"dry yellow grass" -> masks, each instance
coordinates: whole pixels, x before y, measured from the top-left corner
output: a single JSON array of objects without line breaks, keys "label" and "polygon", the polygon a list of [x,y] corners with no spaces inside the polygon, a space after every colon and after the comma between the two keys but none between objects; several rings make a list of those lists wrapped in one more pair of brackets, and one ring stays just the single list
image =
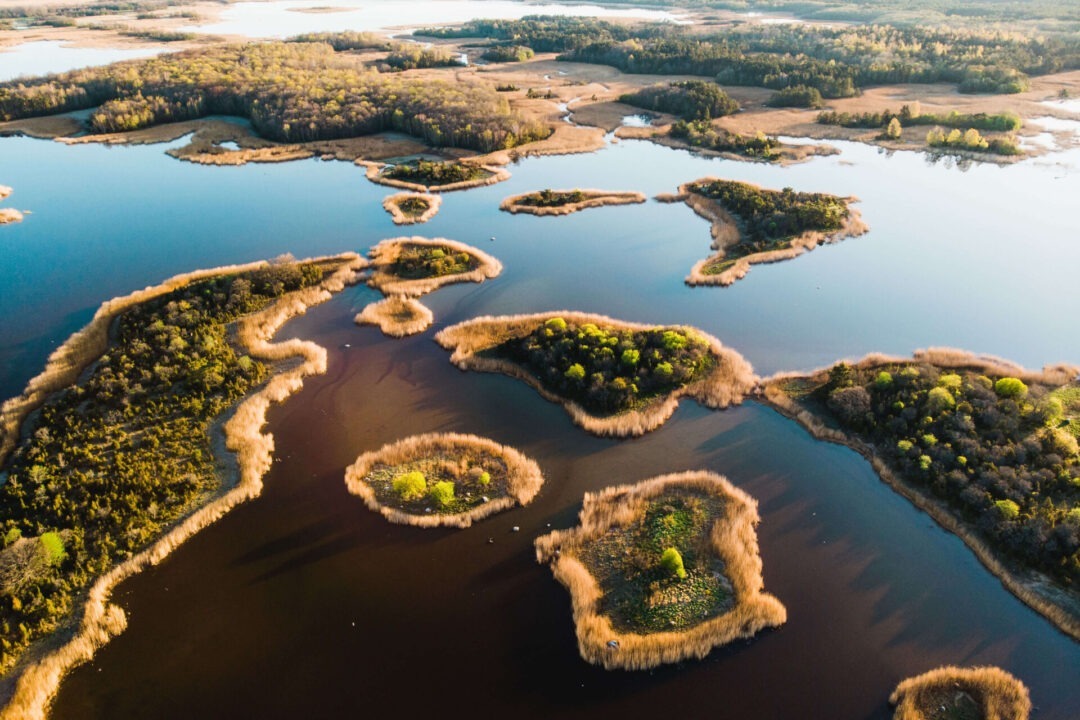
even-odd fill
[{"label": "dry yellow grass", "polygon": [[947,716],[941,713],[941,707],[955,708],[966,704],[972,710],[977,708],[979,717],[985,720],[1028,720],[1032,707],[1028,689],[1021,681],[1003,670],[993,666],[966,668],[944,666],[902,681],[890,696],[889,702],[896,706],[894,720],[927,720]]},{"label": "dry yellow grass", "polygon": [[0,185],[0,200],[6,199],[13,192],[12,188],[8,186]]},{"label": "dry yellow grass", "polygon": [[[252,356],[269,360],[300,358],[300,363],[275,376],[257,392],[243,401],[225,424],[226,447],[236,454],[240,475],[232,488],[185,518],[149,547],[99,577],[89,590],[77,630],[69,641],[24,669],[15,684],[12,698],[0,713],[0,720],[43,720],[65,672],[90,659],[110,638],[126,629],[126,618],[122,609],[110,603],[111,593],[119,582],[159,562],[181,544],[239,504],[260,495],[263,477],[272,463],[273,436],[262,432],[269,404],[282,401],[301,388],[305,376],[326,372],[326,350],[313,343],[296,339],[274,344],[269,340],[287,320],[324,301],[356,279],[356,273],[365,263],[358,255],[351,253],[331,258],[341,262],[340,268],[318,285],[287,294],[266,309],[241,319],[237,333],[241,343]],[[104,304],[92,322],[53,354],[46,372],[31,382],[23,398],[34,398],[70,383],[84,365],[103,351],[109,321],[118,311],[205,277],[263,267],[265,263],[200,271],[171,279],[163,284]],[[70,377],[70,381],[57,384],[60,377]],[[98,341],[103,345],[92,355]]]},{"label": "dry yellow grass", "polygon": [[658,326],[623,322],[605,316],[569,311],[557,311],[537,314],[494,317],[488,316],[479,317],[442,330],[434,338],[445,349],[452,350],[451,361],[461,369],[502,373],[522,380],[538,391],[545,399],[562,404],[576,424],[597,435],[619,437],[639,436],[660,426],[675,412],[681,397],[691,397],[707,407],[721,409],[740,402],[756,386],[758,379],[748,361],[735,351],[723,346],[718,339],[695,328],[670,325],[670,329],[693,333],[706,341],[717,364],[707,376],[688,384],[640,409],[631,410],[606,417],[598,417],[589,413],[578,404],[547,391],[532,374],[513,362],[501,359],[481,357],[477,353],[511,339],[523,337],[552,317],[561,317],[573,323],[592,323],[605,328],[635,331],[654,329]]},{"label": "dry yellow grass", "polygon": [[378,326],[383,333],[389,336],[398,338],[422,332],[433,323],[434,317],[431,310],[415,299],[403,295],[395,294],[387,297],[380,301],[368,304],[353,320],[359,325],[369,324]]},{"label": "dry yellow grass", "polygon": [[[556,216],[567,215],[585,209],[612,205],[635,204],[644,203],[647,199],[645,195],[639,192],[622,192],[587,189],[579,191],[586,197],[580,202],[567,204],[558,206],[540,207],[524,204],[519,204],[519,201],[536,193],[525,193],[509,197],[503,200],[500,205],[500,209],[514,214],[519,213],[526,213],[541,216]],[[574,192],[561,190],[556,192]]]},{"label": "dry yellow grass", "polygon": [[512,174],[504,168],[488,164],[474,163],[491,174],[486,177],[462,182],[431,186],[394,179],[383,176],[382,172],[386,165],[382,163],[357,159],[356,164],[366,168],[366,178],[372,182],[418,193],[441,193],[492,185],[510,178]]},{"label": "dry yellow grass", "polygon": [[18,210],[9,208],[0,208],[0,225],[17,223],[20,222],[24,219],[23,213]]},{"label": "dry yellow grass", "polygon": [[[766,403],[784,415],[796,421],[816,438],[847,446],[864,456],[884,482],[930,516],[943,528],[956,535],[973,551],[980,563],[999,579],[1005,587],[1023,602],[1046,618],[1067,635],[1080,641],[1080,600],[1075,593],[1064,593],[1045,577],[1031,571],[1021,571],[1008,565],[981,539],[976,530],[966,525],[942,502],[926,491],[907,482],[892,470],[870,445],[838,429],[828,427],[814,414],[787,395],[783,388],[784,382],[795,378],[817,378],[824,382],[828,367],[806,373],[780,372],[761,381],[758,392]],[[938,347],[914,351],[912,359],[874,353],[852,364],[863,369],[889,364],[928,363],[944,368],[967,369],[985,374],[1014,376],[1025,381],[1059,385],[1072,381],[1080,372],[1080,368],[1066,364],[1050,365],[1041,370],[1029,370],[1001,358],[973,354],[959,349]]]},{"label": "dry yellow grass", "polygon": [[[430,239],[417,236],[394,238],[380,242],[368,253],[372,272],[367,284],[387,295],[396,294],[417,297],[430,293],[446,285],[464,282],[479,282],[496,277],[502,272],[503,266],[497,259],[470,245],[443,238]],[[435,248],[445,248],[455,253],[466,253],[477,259],[479,265],[472,271],[427,278],[403,279],[391,271],[402,250],[410,246],[425,246]]]},{"label": "dry yellow grass", "polygon": [[[711,223],[712,249],[715,254],[696,263],[685,280],[689,286],[708,285],[728,286],[747,275],[752,265],[778,262],[796,257],[821,245],[864,234],[870,229],[862,220],[859,211],[849,207],[850,212],[841,229],[828,233],[814,231],[801,234],[793,239],[789,248],[751,254],[737,259],[733,265],[720,273],[706,275],[705,268],[724,259],[727,248],[739,242],[741,237],[737,222],[717,201],[692,192],[689,187],[695,183],[716,181],[716,177],[707,177],[680,186],[677,195],[658,195],[658,200],[665,202],[683,201],[698,215]],[[849,203],[858,202],[857,198],[851,197],[845,199]]]},{"label": "dry yellow grass", "polygon": [[[537,562],[549,563],[556,578],[570,590],[580,655],[587,661],[611,669],[641,670],[691,658],[703,658],[714,648],[740,638],[749,638],[764,628],[784,624],[788,613],[778,598],[763,592],[762,566],[755,528],[759,520],[756,500],[718,474],[707,472],[687,472],[656,477],[634,485],[617,486],[585,495],[578,528],[556,531],[536,539]],[[735,605],[728,611],[681,632],[632,633],[615,631],[610,619],[601,613],[602,590],[586,566],[574,555],[578,550],[606,534],[639,521],[649,499],[676,488],[687,488],[713,494],[724,500],[724,516],[715,521],[710,534],[711,548],[724,563],[726,576],[733,588]]]},{"label": "dry yellow grass", "polygon": [[[436,215],[442,203],[442,196],[426,193],[403,192],[386,197],[383,202],[383,207],[391,214],[393,222],[398,225],[421,224],[426,222]],[[417,216],[406,215],[399,206],[403,201],[416,198],[425,201],[428,207],[423,213]]]},{"label": "dry yellow grass", "polygon": [[[535,462],[516,450],[479,436],[453,433],[433,433],[409,437],[362,455],[345,472],[345,483],[350,492],[360,497],[368,508],[381,514],[391,522],[426,528],[437,527],[467,528],[474,522],[510,508],[517,504],[524,506],[530,503],[539,491],[544,481],[542,472]],[[418,515],[381,504],[365,478],[376,464],[398,465],[426,457],[445,455],[468,457],[493,456],[505,463],[508,496],[493,499],[462,513]]]}]

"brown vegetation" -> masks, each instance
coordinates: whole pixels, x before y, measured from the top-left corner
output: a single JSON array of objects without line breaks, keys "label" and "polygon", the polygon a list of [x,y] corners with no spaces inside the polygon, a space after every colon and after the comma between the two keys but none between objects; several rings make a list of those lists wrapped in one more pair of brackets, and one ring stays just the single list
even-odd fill
[{"label": "brown vegetation", "polygon": [[756,384],[757,379],[750,364],[739,353],[723,346],[718,339],[693,328],[677,326],[672,329],[692,332],[706,341],[716,364],[707,375],[643,406],[605,417],[593,416],[577,403],[547,391],[530,372],[510,360],[482,356],[483,352],[508,340],[525,336],[550,319],[560,317],[570,322],[593,323],[604,328],[634,330],[651,330],[656,326],[623,322],[605,316],[567,311],[496,317],[486,316],[467,321],[440,331],[434,338],[445,349],[452,350],[451,362],[464,370],[501,373],[523,380],[539,392],[545,399],[562,404],[576,424],[597,435],[621,437],[639,436],[660,426],[674,413],[682,396],[690,397],[710,408],[721,409],[741,402]]},{"label": "brown vegetation", "polygon": [[[23,220],[23,214],[18,210],[10,208],[0,208],[0,225],[15,223],[19,222]],[[0,202],[12,194],[12,188],[6,186],[0,185]]]},{"label": "brown vegetation", "polygon": [[[89,591],[77,630],[68,642],[25,668],[15,683],[13,695],[0,714],[0,720],[42,720],[65,672],[90,659],[110,638],[126,629],[124,610],[108,601],[117,583],[161,561],[179,545],[241,503],[260,495],[263,477],[272,463],[273,436],[262,432],[270,403],[281,402],[301,388],[304,377],[326,371],[326,350],[313,343],[296,339],[275,343],[269,340],[286,321],[325,301],[353,280],[365,261],[352,253],[336,257],[343,265],[320,284],[288,294],[265,309],[241,320],[238,330],[239,341],[253,357],[269,360],[301,359],[300,363],[273,377],[263,388],[242,402],[224,426],[227,448],[236,454],[240,474],[232,488],[182,520],[147,549],[135,555],[96,580]],[[264,262],[194,272],[172,278],[163,284],[104,303],[89,325],[77,333],[52,355],[44,373],[33,379],[22,396],[4,404],[3,413],[4,446],[0,447],[0,459],[9,451],[23,417],[51,392],[72,383],[82,369],[105,350],[109,323],[122,310],[203,278],[262,267]]]},{"label": "brown vegetation", "polygon": [[383,333],[389,336],[398,338],[422,332],[434,322],[434,316],[430,309],[415,299],[401,294],[393,294],[382,300],[366,305],[354,320],[357,324],[377,325]]},{"label": "brown vegetation", "polygon": [[[657,477],[634,485],[621,485],[585,495],[578,528],[559,530],[536,539],[537,562],[549,563],[556,578],[570,590],[580,654],[586,661],[612,669],[645,669],[690,658],[703,658],[714,648],[740,638],[749,638],[764,628],[777,626],[786,622],[786,610],[776,597],[763,592],[762,564],[758,548],[755,526],[760,521],[755,500],[721,476],[707,472],[688,472]],[[583,549],[607,534],[619,532],[642,520],[648,500],[676,489],[689,489],[721,498],[724,516],[715,520],[709,533],[710,550],[720,558],[734,595],[734,605],[725,612],[679,632],[654,632],[643,634],[616,630],[602,608],[603,593],[596,579],[580,557]]]},{"label": "brown vegetation", "polygon": [[547,215],[551,216],[566,215],[585,209],[613,205],[646,203],[646,196],[639,192],[622,192],[586,189],[584,190],[556,191],[540,191],[544,192],[552,192],[557,195],[572,194],[576,197],[580,196],[581,200],[552,205],[539,205],[521,202],[540,195],[540,193],[526,193],[508,197],[500,205],[500,209],[512,213],[528,213],[540,216]]},{"label": "brown vegetation", "polygon": [[[478,436],[452,433],[432,433],[403,439],[372,452],[363,454],[345,472],[345,482],[350,492],[359,496],[370,509],[380,513],[391,522],[422,527],[447,527],[468,528],[473,522],[518,505],[528,505],[537,494],[544,480],[541,470],[535,462],[513,449]],[[488,487],[480,503],[463,512],[419,514],[388,505],[381,501],[371,483],[372,475],[378,468],[396,475],[398,467],[403,472],[425,464],[439,465],[457,478],[465,478],[473,468],[481,468],[489,474]]]},{"label": "brown vegetation", "polygon": [[[401,192],[387,197],[383,202],[383,206],[391,215],[394,223],[399,225],[414,224],[422,224],[433,218],[440,208],[442,201],[441,196],[424,193]],[[426,205],[424,210],[418,214],[406,212],[402,206],[410,201]]]},{"label": "brown vegetation", "polygon": [[356,164],[366,167],[366,176],[368,180],[380,184],[419,193],[441,193],[491,185],[507,180],[512,175],[506,169],[492,165],[483,164],[478,166],[491,174],[477,179],[441,185],[427,186],[423,184],[394,179],[383,175],[383,171],[387,166],[381,163],[357,159]]},{"label": "brown vegetation", "polygon": [[944,666],[905,680],[891,694],[889,702],[896,706],[894,720],[931,720],[937,718],[971,718],[981,720],[1028,720],[1032,707],[1028,689],[1021,681],[1003,670],[993,666],[966,668]]}]

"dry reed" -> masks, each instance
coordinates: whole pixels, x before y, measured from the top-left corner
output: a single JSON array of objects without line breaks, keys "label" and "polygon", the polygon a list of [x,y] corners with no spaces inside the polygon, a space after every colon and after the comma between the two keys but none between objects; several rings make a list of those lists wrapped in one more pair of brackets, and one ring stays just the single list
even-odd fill
[{"label": "dry reed", "polygon": [[[539,491],[544,481],[541,470],[535,462],[516,450],[479,436],[453,433],[431,433],[406,438],[385,446],[376,451],[363,454],[345,472],[345,483],[350,492],[360,497],[368,508],[381,514],[391,522],[426,528],[435,527],[467,528],[474,522],[510,508],[517,504],[524,506],[530,503]],[[442,514],[418,515],[381,504],[365,478],[376,464],[399,465],[424,457],[468,453],[494,456],[503,461],[507,470],[507,490],[509,497],[495,498],[467,511],[455,514]]]},{"label": "dry reed", "polygon": [[[260,495],[263,477],[272,464],[273,436],[261,432],[270,403],[280,402],[299,390],[305,376],[326,372],[326,350],[314,343],[295,339],[273,344],[269,340],[287,320],[326,300],[356,278],[356,273],[364,264],[363,258],[350,253],[320,260],[339,260],[343,265],[320,284],[290,293],[266,308],[239,321],[238,338],[253,357],[270,360],[301,358],[303,362],[271,378],[264,387],[243,401],[225,424],[226,446],[236,454],[240,472],[232,488],[182,520],[149,547],[100,576],[89,589],[77,631],[68,642],[27,667],[17,679],[11,699],[0,713],[0,720],[43,720],[65,672],[90,659],[98,649],[127,627],[123,609],[109,603],[111,593],[118,583],[150,566],[158,564],[179,545],[241,503]],[[105,342],[108,320],[121,310],[197,280],[219,274],[226,274],[263,267],[264,262],[197,272],[175,277],[164,284],[104,303],[92,322],[64,345],[49,359],[57,373],[36,377],[24,397],[33,397],[47,387],[64,387],[53,383],[90,357],[84,353],[98,341]]]},{"label": "dry reed", "polygon": [[723,346],[718,339],[695,328],[684,326],[665,326],[665,328],[691,333],[705,340],[717,363],[708,375],[684,386],[640,409],[629,410],[607,417],[595,417],[577,403],[547,391],[532,374],[517,364],[505,359],[481,357],[478,353],[512,339],[524,337],[551,317],[561,317],[572,323],[592,323],[605,328],[634,331],[653,330],[656,326],[619,321],[606,316],[568,311],[495,317],[485,315],[445,329],[436,334],[435,339],[444,349],[452,350],[451,361],[461,369],[501,373],[522,380],[538,391],[544,399],[562,404],[576,424],[588,431],[601,436],[624,437],[640,436],[661,426],[675,412],[682,397],[691,397],[709,408],[720,409],[739,403],[756,387],[758,379],[748,361],[735,351]]},{"label": "dry reed", "polygon": [[[496,277],[502,272],[503,266],[497,259],[470,245],[443,238],[430,239],[417,236],[395,238],[382,241],[369,251],[372,273],[367,284],[387,295],[396,294],[417,297],[430,293],[446,285],[464,282],[479,282]],[[455,253],[467,253],[478,261],[478,266],[471,271],[434,277],[414,279],[404,279],[392,272],[392,268],[403,250],[410,246],[422,246],[436,248],[446,248]]]},{"label": "dry reed", "polygon": [[[820,418],[788,395],[783,388],[784,382],[798,377],[825,382],[829,367],[806,373],[780,372],[762,381],[757,391],[765,403],[801,425],[815,438],[846,446],[864,456],[885,483],[931,517],[937,524],[960,538],[972,551],[983,566],[1000,580],[1004,587],[1070,637],[1080,640],[1080,601],[1075,592],[1063,591],[1041,574],[1008,566],[979,535],[977,530],[964,524],[945,503],[926,490],[910,483],[892,470],[871,445],[839,429],[826,426]],[[1031,382],[1060,385],[1073,381],[1080,372],[1080,368],[1066,364],[1048,365],[1042,371],[1028,370],[1000,358],[978,355],[954,348],[931,348],[916,350],[912,359],[882,354],[871,354],[852,364],[861,370],[886,365],[928,363],[945,368],[970,370],[992,375],[1010,375]]]},{"label": "dry reed", "polygon": [[369,324],[378,326],[383,333],[392,337],[399,338],[422,332],[433,323],[434,317],[431,310],[415,299],[402,295],[391,295],[383,300],[368,304],[353,320],[359,325]]},{"label": "dry reed", "polygon": [[979,717],[985,720],[1028,720],[1032,707],[1028,689],[1020,680],[999,668],[990,666],[967,668],[944,666],[902,681],[890,696],[889,702],[896,706],[894,720],[924,720],[937,716],[941,706],[950,699],[955,702],[960,694],[966,695],[979,708]]},{"label": "dry reed", "polygon": [[13,193],[13,189],[9,186],[0,185],[0,200],[5,199]]},{"label": "dry reed", "polygon": [[11,224],[21,222],[24,218],[23,214],[21,211],[11,208],[0,208],[0,225]]},{"label": "dry reed", "polygon": [[[403,192],[386,197],[383,202],[383,207],[391,214],[393,222],[398,225],[423,224],[436,215],[441,206],[442,196],[425,193]],[[400,203],[409,199],[420,199],[426,202],[428,206],[424,212],[417,216],[408,216],[400,209]]]},{"label": "dry reed", "polygon": [[[521,213],[527,213],[539,216],[556,216],[567,215],[585,209],[613,205],[635,204],[644,203],[647,199],[645,195],[639,192],[622,192],[588,189],[578,191],[585,195],[585,199],[579,202],[557,206],[541,207],[518,203],[522,200],[537,193],[525,193],[508,197],[501,202],[500,209],[514,214]],[[575,192],[573,191],[554,191],[558,192]]]},{"label": "dry reed", "polygon": [[[585,495],[578,528],[553,532],[536,540],[537,561],[550,564],[555,578],[569,589],[580,654],[586,661],[612,669],[642,670],[691,658],[703,658],[714,648],[740,638],[749,638],[764,628],[779,626],[787,620],[787,610],[776,597],[763,592],[762,566],[755,528],[759,520],[756,500],[718,474],[698,471],[659,476],[634,485],[621,485]],[[711,547],[722,561],[736,599],[732,609],[684,631],[641,634],[616,631],[608,617],[600,613],[602,590],[589,569],[574,555],[576,551],[606,534],[642,520],[648,500],[678,487],[714,494],[724,500],[724,517],[715,521],[710,532]]]},{"label": "dry reed", "polygon": [[389,178],[381,174],[386,165],[381,163],[357,159],[356,164],[366,167],[366,176],[369,181],[379,184],[419,193],[438,193],[449,192],[491,185],[507,180],[511,177],[511,173],[504,168],[486,164],[478,164],[477,166],[490,173],[487,177],[443,185],[426,186],[422,184]]}]

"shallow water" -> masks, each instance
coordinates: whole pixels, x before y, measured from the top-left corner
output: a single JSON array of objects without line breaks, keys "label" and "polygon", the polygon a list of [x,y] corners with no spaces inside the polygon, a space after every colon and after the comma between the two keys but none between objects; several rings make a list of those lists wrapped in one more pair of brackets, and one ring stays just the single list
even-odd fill
[{"label": "shallow water", "polygon": [[133,48],[95,48],[73,47],[59,41],[34,41],[20,44],[10,49],[0,51],[0,82],[25,77],[32,77],[46,74],[63,72],[125,60],[153,56],[169,50],[166,46],[150,45]]},{"label": "shallow water", "polygon": [[[63,684],[56,706],[57,718],[334,717],[362,712],[420,717],[466,701],[478,715],[651,717],[665,713],[764,718],[885,718],[885,698],[898,680],[942,663],[1002,665],[1028,682],[1041,719],[1080,715],[1080,648],[1006,592],[961,544],[881,483],[864,460],[847,449],[814,441],[796,425],[756,404],[716,413],[686,402],[666,427],[637,441],[596,440],[571,425],[564,412],[509,378],[458,372],[426,334],[397,342],[350,321],[374,293],[355,287],[287,327],[283,335],[312,338],[330,348],[330,370],[270,416],[279,456],[261,497],[202,533],[157,568],[122,585],[117,597],[129,614],[130,628]],[[366,248],[383,238],[416,233],[474,243],[504,262],[504,275],[480,286],[454,286],[426,298],[440,326],[479,315],[573,308],[639,321],[696,324],[746,355],[760,373],[816,367],[840,357],[947,344],[1005,356],[1028,365],[1080,360],[1080,336],[1063,330],[1080,296],[1072,277],[1080,257],[1075,213],[1078,149],[1007,167],[964,164],[838,142],[841,154],[786,168],[706,158],[642,142],[622,141],[596,154],[526,159],[503,184],[447,195],[435,220],[402,233],[379,205],[393,190],[368,183],[355,165],[317,161],[234,168],[203,167],[172,160],[158,147],[110,148],[5,138],[0,143],[0,182],[16,188],[8,204],[35,211],[20,225],[0,228],[0,391],[11,396],[42,366],[48,351],[86,321],[100,301],[187,270],[291,252],[299,256]],[[766,588],[789,606],[789,624],[695,662],[647,673],[607,673],[585,665],[576,654],[567,593],[532,559],[531,540],[547,528],[571,526],[585,491],[695,467],[721,471],[760,500]],[[686,288],[681,278],[708,250],[708,225],[683,206],[656,203],[595,209],[565,217],[512,216],[497,210],[501,198],[530,190],[576,186],[657,193],[709,174],[783,187],[857,195],[870,233],[778,265],[758,266],[731,288]],[[433,430],[475,432],[515,446],[538,460],[549,480],[535,503],[458,532],[391,526],[346,493],[341,476],[356,455],[403,436]]]}]

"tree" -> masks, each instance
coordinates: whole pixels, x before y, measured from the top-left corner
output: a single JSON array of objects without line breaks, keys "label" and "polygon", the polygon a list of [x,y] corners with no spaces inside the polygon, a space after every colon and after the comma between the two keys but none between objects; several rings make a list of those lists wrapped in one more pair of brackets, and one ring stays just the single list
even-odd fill
[{"label": "tree", "polygon": [[1011,377],[1004,377],[997,380],[994,385],[994,389],[999,397],[1016,399],[1025,397],[1029,388],[1019,379]]},{"label": "tree", "polygon": [[438,508],[446,508],[453,502],[455,495],[455,487],[453,482],[447,481],[440,481],[432,485],[428,493],[429,498]]},{"label": "tree", "polygon": [[902,135],[902,127],[900,121],[897,117],[893,117],[889,122],[885,132],[885,136],[887,139],[896,140],[900,139]]},{"label": "tree", "polygon": [[580,381],[584,379],[585,375],[585,369],[580,363],[573,363],[563,375],[568,379],[574,381]]},{"label": "tree", "polygon": [[407,502],[417,500],[423,497],[427,489],[427,483],[424,474],[418,471],[413,471],[397,476],[392,482],[392,488],[399,496],[402,500]]},{"label": "tree", "polygon": [[684,565],[683,559],[680,552],[675,548],[666,548],[661,555],[660,563],[661,567],[670,575],[674,576],[681,580],[686,578],[687,574]]}]

